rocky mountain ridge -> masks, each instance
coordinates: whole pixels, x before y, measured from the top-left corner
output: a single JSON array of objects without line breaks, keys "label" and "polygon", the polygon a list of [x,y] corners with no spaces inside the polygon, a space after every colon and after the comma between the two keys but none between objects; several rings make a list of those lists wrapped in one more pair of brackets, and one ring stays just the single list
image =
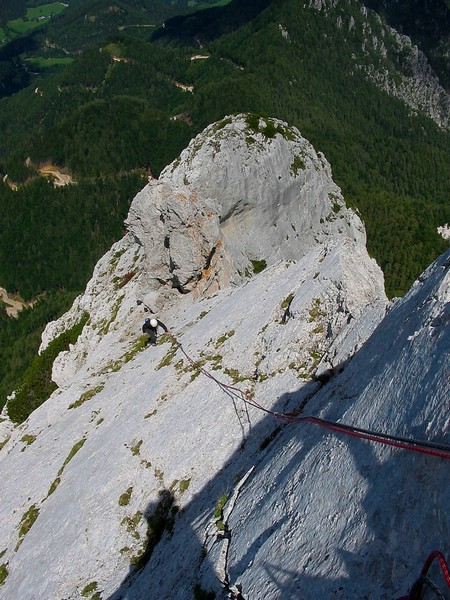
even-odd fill
[{"label": "rocky mountain ridge", "polygon": [[[406,590],[431,543],[447,553],[449,488],[444,464],[429,458],[328,435],[309,426],[286,425],[259,409],[237,400],[221,383],[245,390],[264,408],[279,412],[300,411],[388,431],[446,441],[449,357],[449,256],[437,261],[406,296],[388,309],[381,270],[366,253],[364,228],[358,216],[346,207],[327,162],[295,129],[275,119],[255,120],[242,114],[209,126],[162,174],[135,197],[127,221],[128,232],[99,262],[85,292],[66,315],[46,328],[42,348],[87,313],[90,317],[75,345],[58,356],[52,373],[59,389],[17,429],[1,422],[4,442],[0,454],[0,469],[4,482],[0,507],[2,599],[61,598],[192,598],[208,592],[224,598],[240,586],[244,598],[383,597]],[[148,306],[170,327],[171,336],[161,336],[158,345],[144,350],[139,331]],[[407,491],[391,498],[392,488]],[[430,511],[422,510],[426,496]]]},{"label": "rocky mountain ridge", "polygon": [[362,70],[368,78],[389,94],[402,100],[416,114],[425,113],[441,127],[448,128],[450,111],[450,97],[433,71],[426,56],[411,40],[408,36],[389,26],[379,14],[357,1],[349,13],[347,4],[335,0],[310,0],[309,5],[312,9],[324,12],[329,19],[335,20],[337,27],[348,32],[349,39],[354,38],[361,41],[360,49],[364,59],[355,55],[355,67]]},{"label": "rocky mountain ridge", "polygon": [[[164,170],[157,181],[153,179],[134,199],[127,219],[128,233],[98,264],[85,293],[62,319],[49,325],[43,335],[41,350],[59,333],[76,323],[84,311],[91,317],[78,342],[80,355],[92,357],[93,344],[109,339],[104,334],[129,322],[135,333],[138,325],[128,317],[135,309],[138,299],[157,313],[163,312],[179,300],[179,296],[190,293],[197,298],[208,297],[232,284],[244,283],[258,268],[296,259],[329,240],[334,243],[338,238],[354,240],[357,247],[365,244],[365,232],[359,217],[346,207],[339,189],[332,180],[330,165],[300,134],[298,130],[274,119],[252,121],[241,114],[212,125],[190,143],[178,160]],[[64,354],[54,367],[66,360]],[[125,339],[133,333],[126,328]],[[56,381],[60,383],[60,376],[55,372]],[[85,338],[88,346],[81,350]],[[383,297],[383,293],[378,288],[377,295]]]}]

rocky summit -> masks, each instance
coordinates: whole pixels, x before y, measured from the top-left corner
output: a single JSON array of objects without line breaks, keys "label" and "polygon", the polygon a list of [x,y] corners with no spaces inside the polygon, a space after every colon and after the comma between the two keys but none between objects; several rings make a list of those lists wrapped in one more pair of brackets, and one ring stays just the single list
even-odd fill
[{"label": "rocky summit", "polygon": [[[358,216],[346,206],[326,159],[294,128],[278,120],[238,114],[211,125],[188,145],[180,156],[134,198],[126,223],[127,233],[99,262],[86,289],[63,317],[45,328],[41,351],[62,332],[85,319],[79,339],[53,362],[53,379],[59,388],[20,427],[2,420],[0,530],[1,598],[26,600],[243,598],[247,599],[391,598],[408,593],[431,549],[450,555],[448,459],[325,430],[307,416],[393,435],[448,444],[450,253],[439,258],[423,275],[404,298],[389,304],[384,292],[382,271],[366,252],[364,227]],[[146,347],[140,331],[145,317],[156,315],[170,330],[165,336],[161,330],[156,346]]]}]

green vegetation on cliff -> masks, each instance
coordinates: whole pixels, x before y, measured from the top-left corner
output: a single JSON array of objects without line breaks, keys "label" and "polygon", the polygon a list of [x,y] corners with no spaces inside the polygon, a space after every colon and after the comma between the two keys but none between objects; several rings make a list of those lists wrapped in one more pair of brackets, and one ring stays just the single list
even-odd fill
[{"label": "green vegetation on cliff", "polygon": [[[361,66],[384,69],[396,77],[403,67],[403,58],[396,55],[388,37],[382,38],[387,51],[385,58],[364,40],[360,4],[352,0],[321,12],[295,0],[260,0],[254,3],[235,1],[170,21],[150,39],[154,29],[128,26],[118,33],[118,24],[87,43],[88,36],[83,37],[84,53],[69,55],[73,62],[53,75],[40,75],[33,85],[0,100],[0,176],[6,180],[0,187],[0,285],[29,298],[45,290],[81,290],[98,259],[123,232],[123,221],[132,198],[145,182],[143,175],[150,169],[155,176],[207,125],[231,113],[248,112],[278,117],[297,127],[331,163],[335,180],[341,187],[347,202],[359,211],[367,228],[369,250],[384,270],[388,295],[402,295],[422,270],[448,246],[437,234],[436,227],[450,221],[450,134],[367,81]],[[85,34],[75,26],[83,11],[103,11],[105,2],[79,2],[53,20],[47,32],[60,45],[64,39],[75,48]],[[77,183],[57,189],[37,176],[43,164],[50,164],[70,174]],[[8,59],[0,57],[0,77],[13,76]],[[373,40],[378,30],[377,18],[369,12]]]},{"label": "green vegetation on cliff", "polygon": [[32,308],[26,308],[21,311],[17,318],[8,317],[4,311],[0,311],[0,411],[6,402],[6,397],[21,384],[25,372],[29,368],[36,356],[41,342],[41,335],[47,323],[55,319],[63,312],[69,308],[75,297],[75,292],[55,291],[40,297]]}]

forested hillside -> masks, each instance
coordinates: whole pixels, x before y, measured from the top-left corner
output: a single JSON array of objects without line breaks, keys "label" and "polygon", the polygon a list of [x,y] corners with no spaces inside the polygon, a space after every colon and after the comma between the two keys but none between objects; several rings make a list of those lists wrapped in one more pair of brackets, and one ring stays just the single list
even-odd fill
[{"label": "forested hillside", "polygon": [[[136,37],[145,39],[168,18],[176,14],[193,11],[184,1],[175,5],[169,0],[73,0],[69,3],[47,0],[0,0],[0,98],[8,96],[29,85],[35,85],[41,80],[63,69],[85,50],[105,39],[107,35],[122,31]],[[209,6],[202,1],[198,6]]]},{"label": "forested hillside", "polygon": [[[153,35],[130,27],[94,43],[65,68],[0,101],[0,203],[2,234],[0,241],[0,284],[28,299],[46,290],[82,290],[97,259],[121,233],[130,198],[143,186],[148,169],[155,175],[178,155],[192,137],[210,123],[232,113],[247,112],[276,116],[297,127],[332,164],[334,180],[342,187],[346,201],[360,212],[368,233],[368,249],[383,269],[389,296],[402,295],[417,275],[448,246],[435,230],[450,219],[450,134],[377,87],[363,74],[371,63],[397,78],[404,67],[402,56],[396,56],[375,12],[366,14],[356,0],[321,11],[295,0],[261,0],[251,4],[236,0],[226,6],[203,10],[200,16],[177,17]],[[50,164],[72,177],[73,184],[60,189],[42,181],[39,169]],[[383,43],[386,53],[366,44],[364,35],[368,24]],[[69,12],[51,22],[56,35],[64,36]],[[88,6],[106,6],[98,0]]]},{"label": "forested hillside", "polygon": [[[449,134],[424,117],[410,114],[409,109],[367,81],[355,63],[355,52],[360,51],[362,23],[350,31],[336,25],[335,19],[289,0],[276,2],[242,27],[211,42],[202,52],[208,59],[190,60],[197,49],[178,45],[159,44],[118,35],[84,53],[60,74],[42,82],[37,93],[29,88],[2,102],[0,128],[5,134],[0,141],[0,171],[17,184],[33,177],[33,170],[24,165],[28,157],[35,168],[48,161],[72,173],[75,178],[108,176],[150,167],[155,174],[174,159],[190,138],[208,124],[230,113],[248,111],[273,115],[296,125],[330,159],[337,182],[342,186],[347,201],[359,209],[368,229],[369,249],[384,268],[389,294],[402,294],[416,276],[444,247],[435,229],[448,219],[449,171]],[[0,279],[9,288],[30,295],[20,277],[12,282],[4,265],[0,265]],[[37,281],[31,294],[49,288]],[[382,59],[374,55],[365,59]]]},{"label": "forested hillside", "polygon": [[409,36],[426,54],[430,63],[438,75],[445,88],[450,89],[450,2],[446,0],[397,0],[366,0],[365,4],[379,12],[395,28]]},{"label": "forested hillside", "polygon": [[[54,319],[67,309],[77,293],[83,289],[96,261],[123,233],[123,223],[131,200],[146,180],[149,147],[160,146],[161,136],[176,144],[176,149],[160,158],[166,162],[189,140],[190,134],[181,132],[179,124],[167,121],[161,129],[161,113],[152,108],[145,113],[146,126],[140,131],[140,120],[133,117],[129,102],[134,106],[134,114],[138,116],[143,103],[132,98],[94,103],[75,115],[75,109],[91,102],[95,90],[92,83],[100,73],[100,83],[104,76],[103,65],[109,69],[119,48],[109,46],[102,55],[96,45],[91,53],[87,47],[110,32],[128,28],[135,38],[144,37],[167,17],[187,8],[156,0],[114,3],[118,10],[112,10],[113,3],[104,1],[74,0],[56,17],[52,5],[42,0],[0,0],[0,97],[10,97],[2,106],[0,169],[1,240],[0,245],[0,284],[28,299],[39,297],[33,307],[22,311],[17,319],[10,319],[2,310],[0,325],[0,408],[6,397],[18,385],[37,352],[42,331],[48,321]],[[56,171],[64,161],[58,158],[68,146],[71,150],[75,180],[65,172],[63,176],[76,184],[64,187],[53,187],[49,181],[38,176],[40,166]],[[146,86],[155,74],[153,67],[140,74],[140,87]],[[34,146],[38,155],[50,160],[34,164],[28,160]],[[47,18],[38,21],[37,13],[46,10]],[[101,138],[103,149],[98,152],[94,149]],[[63,74],[64,69],[72,63],[74,68]],[[73,136],[84,140],[73,145]],[[138,158],[130,151],[133,147],[138,151]],[[73,115],[66,124],[60,120]],[[146,140],[142,146],[135,137]],[[129,137],[120,141],[127,131]],[[118,153],[112,150],[118,143]],[[161,82],[156,75],[155,85]],[[83,48],[87,55],[79,55]]]}]

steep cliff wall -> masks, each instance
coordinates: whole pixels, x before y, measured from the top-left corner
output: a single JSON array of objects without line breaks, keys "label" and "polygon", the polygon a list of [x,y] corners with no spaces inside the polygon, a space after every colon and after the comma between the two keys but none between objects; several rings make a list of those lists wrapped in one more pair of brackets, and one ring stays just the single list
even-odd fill
[{"label": "steep cliff wall", "polygon": [[[335,23],[337,27],[347,33],[349,43],[355,44],[358,53],[354,55],[356,69],[360,69],[383,90],[400,99],[416,113],[428,114],[440,127],[449,128],[450,96],[433,71],[424,53],[414,44],[408,36],[389,26],[376,12],[367,9],[365,5],[358,1],[344,2],[337,0],[309,0],[309,6],[315,10],[322,11]],[[441,49],[444,56],[445,50]]]},{"label": "steep cliff wall", "polygon": [[[165,169],[158,180],[153,180],[134,198],[127,220],[128,234],[100,260],[85,292],[63,318],[49,325],[43,335],[43,348],[60,332],[77,321],[85,311],[91,318],[73,351],[62,355],[55,365],[54,379],[61,386],[83,363],[97,369],[125,354],[130,336],[136,337],[143,309],[137,310],[136,300],[141,300],[155,312],[164,314],[186,294],[198,299],[212,295],[221,289],[246,282],[257,270],[281,261],[297,261],[317,247],[342,240],[352,240],[358,250],[364,252],[365,232],[359,217],[345,206],[340,190],[333,181],[329,164],[296,129],[275,119],[256,119],[241,114],[212,125],[190,143],[188,147],[174,163]],[[381,273],[368,263],[378,287],[374,294],[384,298]]]},{"label": "steep cliff wall", "polygon": [[[12,429],[0,452],[0,471],[3,482],[0,509],[2,597],[14,600],[97,598],[159,599],[190,598],[210,590],[220,599],[240,584],[244,598],[390,597],[407,591],[430,547],[449,552],[447,506],[450,499],[446,465],[435,459],[325,433],[312,425],[286,424],[265,411],[289,413],[300,411],[388,432],[445,442],[448,437],[449,257],[442,257],[388,313],[381,270],[365,251],[363,224],[344,204],[325,160],[294,130],[275,120],[257,122],[240,115],[209,127],[157,181],[153,181],[135,198],[127,220],[128,232],[98,263],[87,289],[63,318],[47,327],[43,345],[86,312],[90,318],[76,344],[54,362],[54,378],[60,388],[19,427]],[[146,304],[169,326],[172,336],[161,336],[157,345],[144,350],[139,336]],[[265,261],[265,268],[255,273],[255,261]],[[242,402],[247,396],[259,405]]]}]

